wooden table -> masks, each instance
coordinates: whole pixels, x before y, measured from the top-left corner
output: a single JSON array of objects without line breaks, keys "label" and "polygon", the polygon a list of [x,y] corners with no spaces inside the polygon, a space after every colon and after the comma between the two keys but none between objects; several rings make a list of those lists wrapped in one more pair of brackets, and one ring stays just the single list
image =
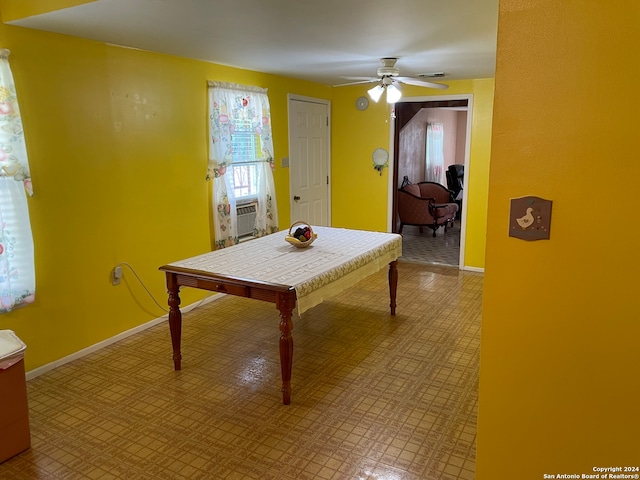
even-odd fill
[{"label": "wooden table", "polygon": [[283,404],[290,404],[293,343],[291,332],[293,328],[292,317],[295,307],[300,313],[320,303],[324,299],[354,284],[389,264],[390,315],[395,315],[397,283],[397,258],[401,255],[402,243],[400,235],[394,234],[324,227],[312,227],[319,236],[312,245],[306,248],[296,248],[285,242],[284,237],[288,232],[280,232],[160,267],[166,274],[169,308],[169,320],[175,370],[181,370],[181,336],[182,316],[180,310],[179,289],[184,286],[271,302],[275,304],[280,313],[280,337],[279,344],[281,367]]}]

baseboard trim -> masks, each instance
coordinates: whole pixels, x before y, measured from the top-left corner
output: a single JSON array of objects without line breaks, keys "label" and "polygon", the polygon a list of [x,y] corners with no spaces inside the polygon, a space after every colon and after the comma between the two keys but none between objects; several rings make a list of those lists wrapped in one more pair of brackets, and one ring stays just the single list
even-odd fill
[{"label": "baseboard trim", "polygon": [[462,269],[466,271],[476,272],[480,273],[484,273],[484,268],[474,267],[464,266]]},{"label": "baseboard trim", "polygon": [[[58,367],[83,357],[147,329],[168,320],[168,314],[167,314],[116,335],[55,361],[26,372],[26,381],[30,380],[50,371]],[[180,309],[183,314],[188,312],[196,308],[221,298],[223,294],[215,294],[206,297],[199,301],[181,308]]]}]

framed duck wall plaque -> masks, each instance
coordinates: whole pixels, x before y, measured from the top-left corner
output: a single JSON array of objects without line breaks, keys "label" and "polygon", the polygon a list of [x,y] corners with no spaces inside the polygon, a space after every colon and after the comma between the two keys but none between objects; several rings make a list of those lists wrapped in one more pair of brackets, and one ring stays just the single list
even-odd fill
[{"label": "framed duck wall plaque", "polygon": [[509,230],[509,236],[530,241],[548,239],[550,238],[550,225],[552,201],[534,196],[527,196],[518,198],[511,199],[510,209]]}]

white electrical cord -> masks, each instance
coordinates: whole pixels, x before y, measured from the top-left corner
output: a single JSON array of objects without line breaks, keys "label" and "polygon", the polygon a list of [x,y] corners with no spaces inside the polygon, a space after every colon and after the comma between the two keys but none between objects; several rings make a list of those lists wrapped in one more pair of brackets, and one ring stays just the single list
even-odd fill
[{"label": "white electrical cord", "polygon": [[[158,302],[144,283],[139,276],[135,270],[129,263],[125,262],[120,263],[115,266],[124,266],[128,267],[148,294],[152,299],[157,306],[166,313],[170,312]],[[192,309],[198,308],[207,298],[206,296],[190,308]]]},{"label": "white electrical cord", "polygon": [[147,287],[146,286],[139,276],[135,270],[129,263],[125,262],[120,263],[115,266],[124,266],[128,267],[148,294],[152,299],[158,307],[166,313],[170,312],[158,302]]}]

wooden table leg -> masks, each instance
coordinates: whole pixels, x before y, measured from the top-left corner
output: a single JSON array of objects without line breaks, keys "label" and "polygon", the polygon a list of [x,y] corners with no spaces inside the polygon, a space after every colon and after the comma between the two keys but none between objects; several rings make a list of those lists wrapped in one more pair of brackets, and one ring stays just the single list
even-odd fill
[{"label": "wooden table leg", "polygon": [[390,299],[390,303],[391,315],[395,315],[396,311],[396,298],[398,277],[397,266],[397,260],[390,262],[388,275],[389,281]]},{"label": "wooden table leg", "polygon": [[278,293],[276,306],[280,312],[281,319],[279,328],[281,332],[279,343],[280,358],[281,364],[282,385],[283,405],[290,405],[292,364],[293,350],[293,340],[291,333],[293,329],[292,314],[296,301],[295,291],[290,291],[285,293]]},{"label": "wooden table leg", "polygon": [[180,287],[177,282],[176,274],[166,272],[167,287],[169,296],[168,300],[168,304],[170,308],[169,313],[169,324],[173,350],[173,354],[174,370],[181,370],[181,327],[182,319],[181,312],[179,307],[180,303],[179,291]]}]

